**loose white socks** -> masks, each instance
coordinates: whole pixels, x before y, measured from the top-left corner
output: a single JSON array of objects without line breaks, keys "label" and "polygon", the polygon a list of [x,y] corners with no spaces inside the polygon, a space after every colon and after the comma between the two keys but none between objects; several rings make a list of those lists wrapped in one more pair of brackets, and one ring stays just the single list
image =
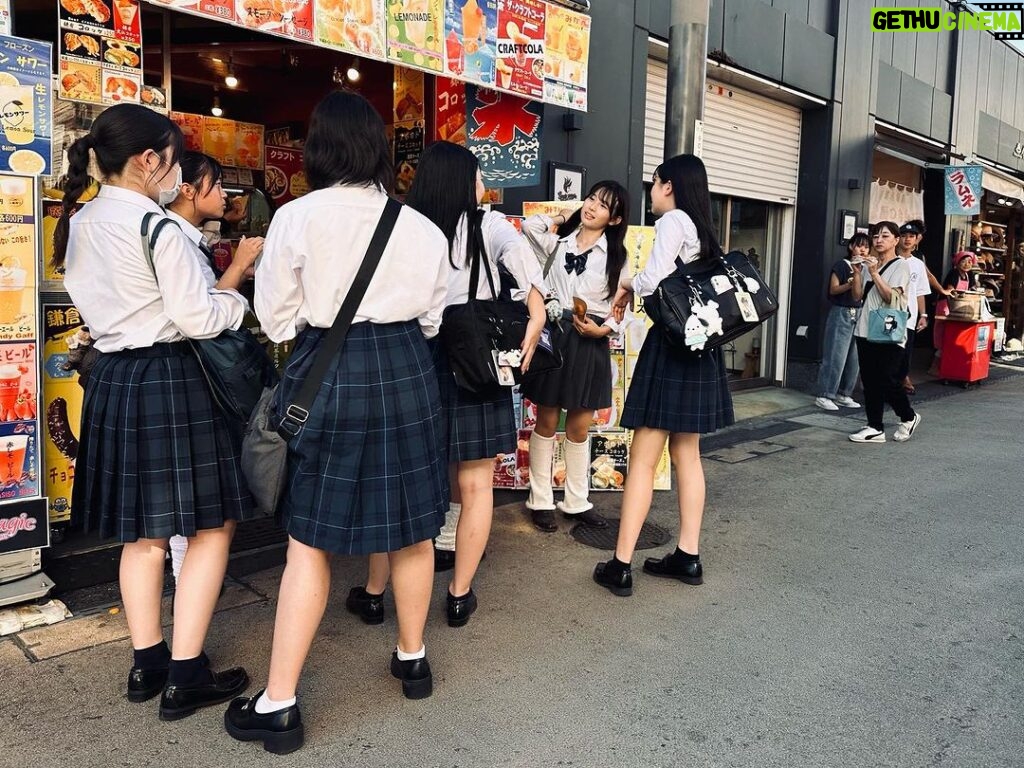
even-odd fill
[{"label": "loose white socks", "polygon": [[188,546],[188,539],[182,536],[175,535],[170,538],[169,543],[172,565],[172,572],[176,585],[178,580]]},{"label": "loose white socks", "polygon": [[566,438],[563,445],[566,469],[565,493],[564,501],[559,503],[558,507],[564,514],[577,514],[590,510],[594,506],[588,501],[589,491],[589,481],[590,447],[589,438],[581,443],[575,443]]},{"label": "loose white socks", "polygon": [[296,704],[297,699],[293,697],[285,701],[278,702],[269,699],[265,690],[255,704],[255,710],[257,714],[267,714],[286,709]]},{"label": "loose white socks", "polygon": [[397,657],[399,661],[410,661],[425,658],[425,645],[415,652],[403,652],[400,647],[396,646]]},{"label": "loose white socks", "polygon": [[456,547],[456,535],[457,527],[461,511],[461,504],[454,503],[450,503],[449,508],[446,514],[446,522],[435,539],[435,547],[440,550],[454,552]]},{"label": "loose white socks", "polygon": [[529,442],[529,471],[530,493],[525,506],[531,510],[551,510],[555,509],[552,481],[555,436],[543,437],[533,430]]}]

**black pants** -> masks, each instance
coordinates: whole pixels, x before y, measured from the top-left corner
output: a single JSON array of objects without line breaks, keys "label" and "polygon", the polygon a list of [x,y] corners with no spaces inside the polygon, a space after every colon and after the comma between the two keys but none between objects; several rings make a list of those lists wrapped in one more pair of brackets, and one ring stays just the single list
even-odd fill
[{"label": "black pants", "polygon": [[901,381],[909,375],[913,352],[913,348],[916,332],[908,327],[907,334],[907,339],[901,364],[899,371],[899,377]]},{"label": "black pants", "polygon": [[856,338],[863,387],[866,413],[869,426],[880,431],[884,428],[883,416],[885,403],[889,403],[901,422],[912,420],[916,415],[902,386],[903,376],[900,372],[903,359],[904,350],[897,345],[870,342],[863,338]]}]

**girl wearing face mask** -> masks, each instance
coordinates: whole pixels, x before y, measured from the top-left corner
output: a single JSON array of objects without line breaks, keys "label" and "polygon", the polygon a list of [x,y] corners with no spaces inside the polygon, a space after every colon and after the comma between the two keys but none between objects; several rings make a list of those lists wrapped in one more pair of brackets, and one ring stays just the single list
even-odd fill
[{"label": "girl wearing face mask", "polygon": [[[608,338],[620,328],[613,316],[611,302],[621,280],[629,275],[624,239],[628,223],[629,201],[628,191],[614,180],[595,183],[579,211],[552,216],[536,215],[523,222],[523,233],[546,268],[545,279],[563,308],[561,344],[562,368],[525,379],[522,386],[523,395],[538,406],[537,423],[530,439],[530,495],[526,503],[535,526],[543,532],[556,532],[552,478],[555,435],[562,409],[567,410],[565,454],[565,499],[557,505],[567,519],[602,529],[608,525],[604,518],[592,511],[593,505],[589,502],[590,448],[588,432],[595,411],[612,406],[611,361]],[[572,310],[576,297],[586,303],[586,310],[581,316]]]},{"label": "girl wearing face mask", "polygon": [[[109,108],[96,119],[89,133],[71,144],[63,211],[55,232],[54,267],[65,267],[65,286],[89,327],[100,356],[85,387],[76,480],[73,493],[74,525],[121,541],[120,586],[135,657],[127,681],[127,697],[137,703],[161,694],[159,713],[162,720],[182,719],[199,708],[228,700],[246,688],[250,679],[241,667],[214,673],[202,649],[225,572],[230,541],[237,522],[251,515],[253,505],[240,471],[237,449],[225,420],[212,401],[198,363],[185,339],[214,337],[227,328],[239,328],[248,304],[235,290],[210,287],[193,243],[179,227],[163,227],[155,244],[152,269],[146,258],[140,235],[143,218],[175,200],[182,185],[182,135],[175,123],[143,106],[122,104]],[[172,647],[164,642],[160,612],[165,554],[170,536],[187,536],[189,543],[176,595]],[[89,159],[94,159],[104,181],[100,193],[71,219],[70,213],[89,183]]]}]

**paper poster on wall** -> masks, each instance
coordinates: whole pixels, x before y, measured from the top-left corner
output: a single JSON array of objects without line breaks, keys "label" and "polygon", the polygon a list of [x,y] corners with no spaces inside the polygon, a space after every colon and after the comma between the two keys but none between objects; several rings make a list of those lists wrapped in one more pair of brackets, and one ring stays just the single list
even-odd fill
[{"label": "paper poster on wall", "polygon": [[534,98],[543,97],[544,65],[545,19],[547,4],[541,0],[499,0],[497,54],[495,65],[496,75],[495,87]]},{"label": "paper poster on wall", "polygon": [[263,168],[264,160],[264,129],[263,125],[237,122],[235,132],[235,160],[237,167],[244,169],[254,169],[259,170]]},{"label": "paper poster on wall", "polygon": [[383,2],[376,0],[318,0],[315,4],[316,44],[348,51],[379,60],[385,60],[385,10]]},{"label": "paper poster on wall", "polygon": [[37,423],[33,421],[20,421],[9,423],[0,423],[0,501],[36,497],[40,494],[38,468]]},{"label": "paper poster on wall", "polygon": [[0,171],[35,175],[52,173],[51,147],[52,127],[51,84],[52,46],[48,43],[12,37],[0,36]]},{"label": "paper poster on wall", "polygon": [[393,110],[393,122],[416,121],[425,119],[425,98],[424,73],[418,70],[402,67],[394,67]]},{"label": "paper poster on wall", "polygon": [[203,128],[204,116],[200,115],[171,111],[170,116],[171,120],[177,124],[181,129],[184,136],[185,149],[188,151],[203,152]]},{"label": "paper poster on wall", "polygon": [[49,499],[51,522],[68,521],[71,511],[71,496],[78,450],[83,391],[75,371],[65,369],[69,356],[69,340],[73,345],[83,326],[81,316],[72,304],[43,304],[43,370],[44,436],[42,456],[45,490]]},{"label": "paper poster on wall", "polygon": [[387,0],[388,59],[399,63],[439,72],[443,71],[442,52],[442,41],[444,34],[444,0]]},{"label": "paper poster on wall", "polygon": [[582,111],[587,110],[587,88],[591,16],[573,11],[550,2],[547,7],[544,73],[544,98],[546,102]]},{"label": "paper poster on wall", "polygon": [[11,35],[11,23],[10,0],[0,0],[0,35]]},{"label": "paper poster on wall", "polygon": [[492,86],[494,81],[498,15],[498,0],[445,0],[445,65],[444,70],[447,74],[486,86]]},{"label": "paper poster on wall", "polygon": [[203,152],[218,160],[221,164],[229,166],[236,166],[235,152],[236,148],[236,125],[234,121],[220,118],[204,117],[203,122],[202,144]]},{"label": "paper poster on wall", "polygon": [[303,169],[303,150],[287,147],[267,146],[265,150],[265,190],[278,207],[308,191],[308,185]]},{"label": "paper poster on wall", "polygon": [[399,194],[407,194],[411,186],[419,160],[424,148],[424,129],[423,120],[414,122],[398,123],[394,124],[394,164],[396,175],[395,191]]},{"label": "paper poster on wall", "polygon": [[234,13],[237,24],[268,33],[287,37],[306,42],[312,42],[314,37],[314,13],[313,0],[236,0]]},{"label": "paper poster on wall", "polygon": [[141,102],[142,74],[142,45],[139,0],[59,0],[59,94],[62,99],[105,105]]},{"label": "paper poster on wall", "polygon": [[36,342],[0,342],[0,423],[36,419],[36,395],[38,388],[37,375]]},{"label": "paper poster on wall", "polygon": [[478,158],[486,187],[509,187],[532,186],[540,183],[541,176],[539,140],[543,109],[543,104],[512,95],[466,85],[467,132],[467,146]]},{"label": "paper poster on wall", "polygon": [[435,81],[434,140],[443,140],[462,145],[466,145],[466,121],[465,84],[459,81],[444,77],[437,77]]},{"label": "paper poster on wall", "polygon": [[523,216],[528,217],[539,214],[553,217],[565,210],[573,211],[582,206],[582,200],[575,201],[555,202],[550,201],[540,202],[523,202]]},{"label": "paper poster on wall", "polygon": [[36,338],[36,267],[37,263],[35,181],[30,177],[0,175],[0,341],[28,341]]}]

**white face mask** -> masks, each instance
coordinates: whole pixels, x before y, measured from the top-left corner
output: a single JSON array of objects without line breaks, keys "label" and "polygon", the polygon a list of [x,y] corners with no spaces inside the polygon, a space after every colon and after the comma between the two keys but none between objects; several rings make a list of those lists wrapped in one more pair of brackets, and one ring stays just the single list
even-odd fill
[{"label": "white face mask", "polygon": [[166,207],[173,203],[177,198],[180,191],[180,187],[183,182],[180,164],[177,169],[176,181],[170,189],[164,189],[158,186],[158,204],[162,207]]}]

